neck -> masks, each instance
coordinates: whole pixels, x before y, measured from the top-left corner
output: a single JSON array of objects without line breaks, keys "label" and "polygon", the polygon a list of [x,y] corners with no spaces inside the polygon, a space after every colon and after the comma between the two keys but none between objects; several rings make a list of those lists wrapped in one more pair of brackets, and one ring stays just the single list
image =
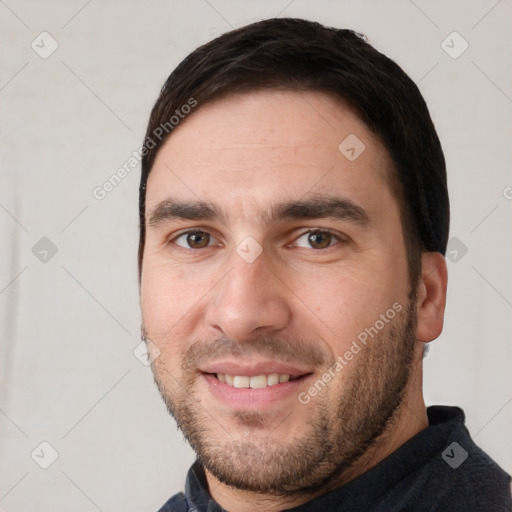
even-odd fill
[{"label": "neck", "polygon": [[315,494],[299,495],[285,497],[264,495],[240,490],[228,486],[222,483],[206,470],[206,476],[211,497],[225,509],[235,512],[277,512],[281,510],[298,506],[346,484],[371,469],[395,451],[402,445],[421,431],[428,427],[428,420],[422,392],[422,361],[420,356],[414,368],[400,407],[395,412],[387,428],[356,462],[344,472],[340,476],[332,486]]}]

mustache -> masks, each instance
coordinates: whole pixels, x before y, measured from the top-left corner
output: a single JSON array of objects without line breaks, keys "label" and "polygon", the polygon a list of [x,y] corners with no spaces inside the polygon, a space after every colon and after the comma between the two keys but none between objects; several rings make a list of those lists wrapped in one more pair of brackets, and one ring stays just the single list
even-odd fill
[{"label": "mustache", "polygon": [[204,363],[225,357],[240,359],[249,359],[256,356],[268,358],[280,362],[305,364],[309,366],[317,366],[325,364],[329,358],[317,343],[305,341],[301,338],[293,340],[280,339],[272,336],[260,336],[249,341],[240,342],[227,337],[206,341],[199,340],[192,343],[184,354],[182,362],[183,371],[194,371]]}]

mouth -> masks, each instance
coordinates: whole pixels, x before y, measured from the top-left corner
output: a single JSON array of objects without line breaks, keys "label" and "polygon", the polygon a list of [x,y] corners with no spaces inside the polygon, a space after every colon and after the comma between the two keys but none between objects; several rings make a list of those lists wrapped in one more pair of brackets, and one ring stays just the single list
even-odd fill
[{"label": "mouth", "polygon": [[304,377],[304,375],[297,376],[293,376],[289,374],[282,373],[282,374],[277,373],[263,374],[253,376],[239,375],[234,375],[221,373],[217,373],[213,375],[222,383],[235,388],[244,388],[259,389],[267,387],[277,386],[279,384],[288,382],[298,380]]},{"label": "mouth", "polygon": [[283,405],[283,401],[296,399],[302,389],[306,387],[306,382],[314,373],[308,369],[303,369],[286,365],[269,362],[263,362],[258,364],[228,363],[216,364],[200,370],[202,379],[206,386],[208,391],[216,401],[232,410],[259,410],[279,404]]}]

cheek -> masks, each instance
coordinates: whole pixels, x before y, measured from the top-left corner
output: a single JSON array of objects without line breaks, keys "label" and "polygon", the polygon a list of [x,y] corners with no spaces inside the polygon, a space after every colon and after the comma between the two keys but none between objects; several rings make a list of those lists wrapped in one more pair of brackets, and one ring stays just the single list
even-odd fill
[{"label": "cheek", "polygon": [[299,295],[307,309],[314,313],[314,320],[320,332],[325,333],[325,338],[333,352],[337,354],[343,353],[357,336],[367,328],[371,327],[397,303],[405,306],[407,298],[407,291],[399,280],[392,278],[392,272],[381,269],[375,270],[363,269],[347,271],[337,273],[332,271],[308,276],[295,283],[294,289],[301,290]]},{"label": "cheek", "polygon": [[187,280],[182,276],[176,276],[159,267],[147,265],[143,272],[141,282],[141,307],[143,321],[148,337],[163,350],[166,339],[181,339],[175,335],[182,328],[181,324],[186,322],[187,315],[202,294]]},{"label": "cheek", "polygon": [[201,335],[200,327],[206,313],[208,303],[213,299],[216,285],[221,274],[215,269],[190,265],[163,263],[160,258],[150,256],[145,262],[141,282],[141,303],[142,317],[148,338],[160,349],[164,361],[171,365],[179,356],[185,352],[194,333]]}]

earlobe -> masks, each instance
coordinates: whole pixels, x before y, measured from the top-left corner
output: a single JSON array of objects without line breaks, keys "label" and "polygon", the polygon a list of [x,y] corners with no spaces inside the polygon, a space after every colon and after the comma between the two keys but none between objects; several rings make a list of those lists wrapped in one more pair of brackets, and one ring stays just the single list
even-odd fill
[{"label": "earlobe", "polygon": [[446,300],[447,278],[447,270],[445,258],[440,253],[434,252],[426,252],[422,254],[422,271],[420,280],[417,290],[417,321],[416,337],[418,341],[429,342],[437,338],[442,331]]}]

